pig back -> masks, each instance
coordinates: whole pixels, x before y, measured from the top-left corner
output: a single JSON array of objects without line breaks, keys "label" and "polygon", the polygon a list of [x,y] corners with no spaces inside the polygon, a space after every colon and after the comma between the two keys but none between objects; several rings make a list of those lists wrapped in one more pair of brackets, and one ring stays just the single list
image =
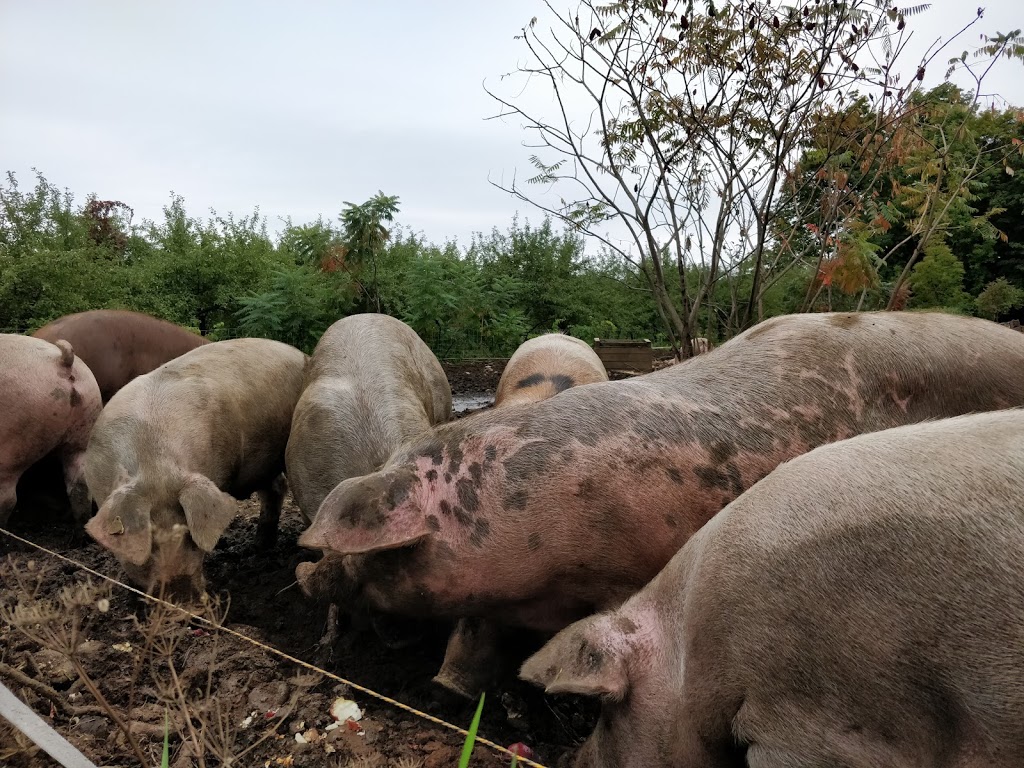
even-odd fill
[{"label": "pig back", "polygon": [[[853,721],[866,733],[887,733],[896,717],[906,754],[956,748],[958,739],[986,749],[997,743],[1014,765],[1024,754],[1019,718],[1024,708],[1024,571],[1016,567],[1024,558],[1024,409],[1012,409],[894,428],[824,446],[779,467],[717,515],[694,537],[635,602],[658,607],[673,623],[689,671],[683,699],[706,700],[710,680],[729,682],[715,692],[721,701],[744,701],[735,719],[735,733],[745,742],[767,744],[791,737],[811,764],[825,764],[837,754],[823,754],[814,733],[840,733]],[[796,689],[814,705],[805,710]],[[697,643],[696,638],[720,638],[717,643]]]},{"label": "pig back", "polygon": [[0,417],[0,429],[4,436],[0,443],[0,462],[7,471],[15,467],[24,468],[59,447],[67,451],[84,450],[91,429],[101,409],[100,396],[94,376],[88,367],[74,352],[73,347],[64,342],[59,345],[44,340],[16,334],[0,334],[0,390],[7,402]]},{"label": "pig back", "polygon": [[93,466],[133,463],[138,467],[173,466],[178,470],[198,472],[232,494],[245,497],[265,483],[267,477],[283,471],[285,447],[295,405],[300,395],[306,355],[289,345],[267,339],[245,338],[205,344],[131,381],[111,399],[97,423],[89,448]]},{"label": "pig back", "polygon": [[51,341],[66,339],[95,374],[104,403],[108,401],[118,390],[135,377],[150,372],[164,363],[208,342],[203,337],[173,323],[143,313],[121,310],[93,310],[62,317],[38,329],[33,336]]}]

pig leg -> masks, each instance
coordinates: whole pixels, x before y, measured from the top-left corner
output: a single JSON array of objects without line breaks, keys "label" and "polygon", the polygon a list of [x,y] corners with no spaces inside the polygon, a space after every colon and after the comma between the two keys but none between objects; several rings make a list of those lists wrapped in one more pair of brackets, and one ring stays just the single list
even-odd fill
[{"label": "pig leg", "polygon": [[484,688],[493,680],[495,672],[501,661],[498,645],[501,627],[483,618],[469,617],[458,621],[449,639],[443,664],[433,681],[453,692],[470,700],[476,700]]},{"label": "pig leg", "polygon": [[6,527],[9,518],[17,503],[17,495],[16,490],[18,477],[0,472],[0,527]]},{"label": "pig leg", "polygon": [[287,489],[287,483],[283,473],[277,475],[267,488],[259,489],[258,493],[261,503],[261,510],[257,528],[257,549],[269,549],[273,547],[277,537],[282,506]]}]

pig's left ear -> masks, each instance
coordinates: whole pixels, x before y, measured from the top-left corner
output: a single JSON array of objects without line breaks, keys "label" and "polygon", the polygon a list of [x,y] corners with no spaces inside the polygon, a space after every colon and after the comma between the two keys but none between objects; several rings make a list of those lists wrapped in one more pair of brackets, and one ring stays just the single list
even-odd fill
[{"label": "pig's left ear", "polygon": [[197,546],[205,552],[211,552],[219,539],[236,514],[236,503],[233,497],[221,491],[211,480],[194,472],[188,476],[179,494],[179,501],[183,509],[191,537]]},{"label": "pig's left ear", "polygon": [[619,632],[613,629],[606,615],[595,615],[582,620],[564,629],[524,663],[520,671],[520,678],[544,688],[547,693],[568,693],[601,697],[620,702],[628,691],[627,659],[630,649]]}]

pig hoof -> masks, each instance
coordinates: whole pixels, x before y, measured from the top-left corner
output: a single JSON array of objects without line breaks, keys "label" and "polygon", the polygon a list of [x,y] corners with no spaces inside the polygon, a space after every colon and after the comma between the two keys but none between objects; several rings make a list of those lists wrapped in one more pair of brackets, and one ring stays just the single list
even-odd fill
[{"label": "pig hoof", "polygon": [[447,690],[463,698],[470,700],[477,700],[482,690],[482,686],[475,686],[468,684],[470,682],[442,671],[435,676],[432,681]]}]

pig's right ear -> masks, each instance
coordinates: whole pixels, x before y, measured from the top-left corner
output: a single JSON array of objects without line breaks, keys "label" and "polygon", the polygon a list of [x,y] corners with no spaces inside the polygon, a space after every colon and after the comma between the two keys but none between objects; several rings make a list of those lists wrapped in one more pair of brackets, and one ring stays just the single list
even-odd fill
[{"label": "pig's right ear", "polygon": [[150,557],[152,546],[151,508],[149,503],[139,496],[131,484],[125,484],[117,488],[101,505],[96,515],[89,520],[85,527],[86,532],[103,547],[109,550],[118,558],[138,566],[143,565]]},{"label": "pig's right ear", "polygon": [[524,663],[520,671],[520,678],[544,688],[547,693],[568,693],[600,697],[621,702],[629,688],[626,663],[629,645],[619,641],[622,637],[609,637],[608,632],[613,631],[602,614],[586,618],[564,629]]}]

